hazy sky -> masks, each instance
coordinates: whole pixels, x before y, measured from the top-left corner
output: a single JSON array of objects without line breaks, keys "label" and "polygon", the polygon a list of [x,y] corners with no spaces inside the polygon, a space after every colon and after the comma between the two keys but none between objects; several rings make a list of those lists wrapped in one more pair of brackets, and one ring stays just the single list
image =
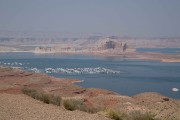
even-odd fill
[{"label": "hazy sky", "polygon": [[0,0],[0,30],[21,31],[38,31],[61,32],[84,33],[101,33],[110,35],[135,36],[180,36],[180,0]]}]

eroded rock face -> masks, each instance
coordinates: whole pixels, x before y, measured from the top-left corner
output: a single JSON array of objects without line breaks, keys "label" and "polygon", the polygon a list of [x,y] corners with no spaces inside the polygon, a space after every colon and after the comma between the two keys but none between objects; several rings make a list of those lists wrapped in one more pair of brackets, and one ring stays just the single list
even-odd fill
[{"label": "eroded rock face", "polygon": [[48,47],[36,47],[34,51],[36,53],[54,53],[54,51],[55,53],[54,48]]},{"label": "eroded rock face", "polygon": [[105,44],[105,48],[108,49],[115,49],[116,45],[116,43],[112,41],[107,41]]},{"label": "eroded rock face", "polygon": [[115,53],[124,52],[128,52],[133,49],[131,45],[127,44],[125,41],[117,39],[115,39],[112,37],[105,37],[107,38],[103,38],[96,41],[88,41],[88,40],[72,42],[66,42],[61,44],[57,44],[53,46],[49,47],[38,47],[33,51],[36,53],[62,53],[85,54],[91,52],[91,54],[100,52],[104,53],[111,52]]},{"label": "eroded rock face", "polygon": [[97,44],[96,49],[100,51],[107,50],[108,51],[112,51],[113,50],[115,52],[125,52],[127,48],[127,43],[123,43],[123,42],[112,39],[108,39],[110,38],[102,40],[101,40],[97,42]]},{"label": "eroded rock face", "polygon": [[123,51],[124,53],[127,49],[127,46],[126,42],[123,46]]}]

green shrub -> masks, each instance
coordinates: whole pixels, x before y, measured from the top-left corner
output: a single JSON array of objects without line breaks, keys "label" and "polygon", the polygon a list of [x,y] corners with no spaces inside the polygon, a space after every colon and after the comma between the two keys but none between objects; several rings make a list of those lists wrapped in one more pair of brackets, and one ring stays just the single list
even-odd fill
[{"label": "green shrub", "polygon": [[155,118],[155,114],[154,116],[153,114],[148,112],[144,113],[142,113],[139,111],[134,111],[130,113],[130,116],[132,120],[156,120]]},{"label": "green shrub", "polygon": [[62,97],[58,96],[51,95],[50,99],[51,97],[50,102],[50,103],[55,105],[60,106],[61,102],[61,98]]},{"label": "green shrub", "polygon": [[82,107],[83,103],[77,100],[70,99],[68,100],[64,100],[63,104],[65,108],[66,109],[72,111],[76,110],[76,109],[80,108],[81,105]]},{"label": "green shrub", "polygon": [[49,94],[47,94],[42,92],[38,92],[37,90],[25,87],[22,89],[22,91],[23,93],[29,96],[30,96],[35,99],[42,101],[47,104],[52,104],[60,106],[61,101],[61,97],[60,96],[56,96]]},{"label": "green shrub", "polygon": [[70,99],[68,100],[64,100],[63,104],[65,108],[66,109],[71,111],[78,110],[90,113],[96,113],[102,109],[100,109],[92,107],[88,107],[88,106],[84,104],[84,102],[80,100]]},{"label": "green shrub", "polygon": [[105,111],[105,112],[108,116],[109,117],[115,120],[123,120],[123,114],[120,113],[120,112],[110,109],[106,110]]},{"label": "green shrub", "polygon": [[44,93],[40,93],[42,94],[41,101],[42,101],[47,104],[51,103],[50,102],[50,95]]},{"label": "green shrub", "polygon": [[34,97],[34,93],[35,94],[38,92],[34,89],[31,89],[26,87],[22,89],[22,92],[27,95]]}]

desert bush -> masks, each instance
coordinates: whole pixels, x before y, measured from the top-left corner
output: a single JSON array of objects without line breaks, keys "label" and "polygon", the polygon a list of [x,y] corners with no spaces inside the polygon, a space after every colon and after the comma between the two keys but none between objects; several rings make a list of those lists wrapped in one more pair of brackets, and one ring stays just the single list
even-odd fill
[{"label": "desert bush", "polygon": [[96,113],[101,110],[100,108],[98,109],[99,108],[89,107],[88,106],[84,104],[84,102],[80,100],[70,99],[68,100],[64,100],[63,104],[65,108],[66,109],[71,111],[78,110],[90,113]]},{"label": "desert bush", "polygon": [[134,111],[130,113],[130,116],[132,120],[156,120],[158,119],[155,119],[155,115],[151,113],[148,112],[144,113],[143,113],[139,111]]},{"label": "desert bush", "polygon": [[55,105],[60,106],[61,102],[61,98],[62,97],[58,96],[51,95],[50,99],[51,97],[50,102],[50,103]]},{"label": "desert bush", "polygon": [[36,91],[38,90],[27,88],[28,87],[24,87],[22,90],[23,93],[29,96],[30,96],[35,99],[39,100],[43,97],[42,96],[39,92]]},{"label": "desert bush", "polygon": [[76,110],[77,109],[82,108],[79,106],[83,106],[84,105],[83,102],[82,102],[78,100],[70,99],[68,100],[64,100],[63,104],[65,108],[66,109],[72,111]]},{"label": "desert bush", "polygon": [[40,100],[47,104],[51,103],[50,102],[50,95],[49,95],[45,93],[41,93],[41,99]]},{"label": "desert bush", "polygon": [[108,116],[109,117],[112,119],[117,120],[123,120],[123,114],[117,111],[111,109],[107,109],[106,111],[105,109],[105,112]]},{"label": "desert bush", "polygon": [[31,89],[26,87],[25,86],[22,90],[23,93],[30,96],[34,96],[35,92],[36,93],[38,92],[34,89]]},{"label": "desert bush", "polygon": [[23,93],[35,99],[42,101],[47,104],[52,104],[60,106],[61,101],[61,97],[60,96],[56,96],[49,94],[41,92],[38,92],[37,90],[30,88],[24,87],[22,90]]}]

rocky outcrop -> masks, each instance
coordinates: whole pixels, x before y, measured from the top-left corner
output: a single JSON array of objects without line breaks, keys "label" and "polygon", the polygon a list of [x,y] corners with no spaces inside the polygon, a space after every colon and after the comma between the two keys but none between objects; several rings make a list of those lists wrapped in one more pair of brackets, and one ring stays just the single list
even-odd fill
[{"label": "rocky outcrop", "polygon": [[36,47],[34,51],[36,53],[54,53],[56,51],[51,47]]},{"label": "rocky outcrop", "polygon": [[115,39],[105,38],[105,39],[98,41],[97,44],[96,49],[99,51],[107,51],[122,52],[126,52],[127,48],[128,50],[127,43],[119,41]]}]

